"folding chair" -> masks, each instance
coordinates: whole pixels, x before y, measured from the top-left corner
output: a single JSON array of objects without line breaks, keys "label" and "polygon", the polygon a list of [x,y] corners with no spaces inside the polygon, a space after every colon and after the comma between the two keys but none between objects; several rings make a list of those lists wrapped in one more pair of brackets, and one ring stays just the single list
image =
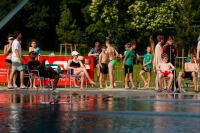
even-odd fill
[{"label": "folding chair", "polygon": [[[187,78],[182,78],[182,82],[180,83],[182,83],[180,87],[180,89],[183,87],[187,88],[188,86],[189,88],[189,84],[194,84],[193,81],[194,80],[189,78],[185,79]],[[199,84],[198,81],[199,83],[200,73],[199,71],[196,75],[196,81],[197,91],[198,93],[198,88]],[[188,57],[186,62],[185,63],[184,69],[185,67],[186,69],[186,65],[189,61],[190,63],[190,58]]]},{"label": "folding chair", "polygon": [[199,83],[200,75],[200,71],[197,76],[197,90],[198,92]]},{"label": "folding chair", "polygon": [[[29,73],[29,81],[30,79],[38,79],[39,80],[39,87],[37,88],[37,92],[38,92],[38,90],[40,87],[41,90],[43,95],[43,86],[44,86],[44,80],[45,80],[45,77],[41,77],[38,70],[31,70],[31,71],[28,69],[28,73]],[[30,73],[35,73],[36,75],[34,75]],[[52,80],[50,79],[51,80],[51,84],[52,84]],[[28,86],[30,81],[28,82]],[[28,87],[27,87],[27,91],[28,91]],[[48,89],[50,91],[50,89]],[[27,75],[28,76],[28,74]],[[37,76],[36,76],[37,75]],[[52,88],[53,88],[53,87]]]},{"label": "folding chair", "polygon": [[[46,66],[50,66],[51,67],[60,74],[61,74],[61,70],[62,71],[60,66],[57,64],[46,64]],[[66,88],[66,76],[65,78],[65,90]],[[59,79],[60,79],[60,78],[59,77]],[[52,82],[52,81],[51,80],[51,82]]]},{"label": "folding chair", "polygon": [[[179,87],[182,88],[183,87],[184,89],[184,87],[187,88],[190,86],[190,87],[193,87],[194,86],[193,79],[188,79],[182,78],[182,84],[181,85],[182,87]],[[197,92],[195,93],[198,93],[199,81],[200,76],[200,72],[199,71],[196,75],[196,82]],[[190,85],[190,84],[191,84],[192,85]]]},{"label": "folding chair", "polygon": [[27,65],[26,67],[25,65],[25,71],[24,78],[27,77],[28,79],[27,88],[28,88],[30,80],[31,77],[29,76],[31,76],[30,72]]},{"label": "folding chair", "polygon": [[[175,85],[176,81],[174,78],[175,78],[175,71],[173,71],[173,76],[174,87],[174,91],[173,92],[177,91],[176,90],[176,83]],[[163,80],[168,80],[170,78],[168,77],[163,77]],[[160,70],[157,70],[157,74],[159,74],[160,74]],[[171,71],[172,73],[172,70],[170,70]],[[158,83],[159,85],[159,80]],[[157,76],[159,75],[155,75]]]},{"label": "folding chair", "polygon": [[[79,78],[81,76],[77,76],[73,74],[73,69],[69,69],[68,67],[67,72],[67,74],[70,78],[70,90],[72,90],[72,81],[73,79],[71,78],[75,78],[75,82],[76,82],[76,78]],[[86,88],[87,90],[87,78],[85,78]]]}]

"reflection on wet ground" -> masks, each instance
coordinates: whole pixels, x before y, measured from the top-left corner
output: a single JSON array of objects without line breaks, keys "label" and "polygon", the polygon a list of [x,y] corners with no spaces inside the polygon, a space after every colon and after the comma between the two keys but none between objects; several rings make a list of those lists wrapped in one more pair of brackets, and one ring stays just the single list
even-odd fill
[{"label": "reflection on wet ground", "polygon": [[[186,94],[183,95],[179,94],[160,94],[142,95],[138,96],[135,94],[132,96],[124,94],[118,96],[108,92],[106,93],[96,92],[92,94],[87,94],[87,92],[76,95],[71,95],[67,92],[63,92],[58,95],[52,95],[48,93],[43,94],[31,92],[27,94],[23,91],[12,92],[4,92],[0,93],[0,132],[41,132],[45,133],[68,132],[89,132],[94,133],[111,132],[131,132],[166,133],[179,132],[184,133],[193,132],[191,133],[199,132],[200,126],[200,95]],[[57,101],[59,103],[48,104],[53,101]]]}]

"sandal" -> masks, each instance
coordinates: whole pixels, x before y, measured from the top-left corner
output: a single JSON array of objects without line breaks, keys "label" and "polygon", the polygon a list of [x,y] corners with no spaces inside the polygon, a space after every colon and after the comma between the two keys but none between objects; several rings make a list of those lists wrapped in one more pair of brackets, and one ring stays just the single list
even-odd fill
[{"label": "sandal", "polygon": [[158,94],[159,93],[163,91],[160,89],[157,90]]},{"label": "sandal", "polygon": [[137,89],[137,87],[133,86],[135,87],[131,87],[131,89]]},{"label": "sandal", "polygon": [[109,86],[108,89],[112,89],[114,88]]},{"label": "sandal", "polygon": [[110,88],[108,86],[107,88],[103,88],[106,90],[110,90]]},{"label": "sandal", "polygon": [[180,90],[178,89],[174,92],[176,93],[180,93]]},{"label": "sandal", "polygon": [[167,90],[168,93],[172,93],[174,91],[170,90]]},{"label": "sandal", "polygon": [[14,86],[7,86],[8,89],[14,89]]}]

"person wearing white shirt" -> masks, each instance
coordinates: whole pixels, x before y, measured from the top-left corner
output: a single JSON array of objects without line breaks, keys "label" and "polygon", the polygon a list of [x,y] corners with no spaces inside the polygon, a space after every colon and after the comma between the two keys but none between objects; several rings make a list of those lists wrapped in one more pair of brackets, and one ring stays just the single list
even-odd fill
[{"label": "person wearing white shirt", "polygon": [[[12,72],[10,76],[10,81],[12,81],[14,73],[17,71],[20,71],[20,87],[21,89],[25,89],[27,87],[24,84],[24,69],[22,60],[21,45],[19,41],[20,41],[22,37],[22,33],[19,31],[15,31],[13,35],[14,39],[15,39],[12,44],[12,59],[11,57],[12,65]],[[8,85],[8,89],[10,89],[15,88],[13,87],[11,82],[9,82]]]},{"label": "person wearing white shirt", "polygon": [[[158,35],[157,38],[158,43],[157,44],[155,48],[155,51],[153,63],[153,67],[155,71],[156,75],[156,86],[155,90],[157,91],[159,88],[158,82],[158,78],[156,68],[157,65],[162,62],[161,56],[162,52],[162,45],[164,41],[164,36],[160,35]],[[165,86],[165,81],[164,84]]]}]

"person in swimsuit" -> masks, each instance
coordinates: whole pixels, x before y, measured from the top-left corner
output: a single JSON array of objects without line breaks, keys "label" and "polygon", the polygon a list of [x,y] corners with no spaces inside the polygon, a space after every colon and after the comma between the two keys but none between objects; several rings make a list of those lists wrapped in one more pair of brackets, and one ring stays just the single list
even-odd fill
[{"label": "person in swimsuit", "polygon": [[[139,75],[143,81],[144,83],[144,88],[149,88],[150,87],[151,75],[152,65],[153,59],[153,55],[151,53],[151,47],[149,46],[148,45],[146,51],[148,52],[144,55],[143,64],[143,68],[140,72]],[[146,80],[143,75],[146,71],[148,79],[148,82],[146,82]]]},{"label": "person in swimsuit", "polygon": [[[7,81],[9,84],[10,78],[10,76],[11,72],[10,72],[12,64],[11,58],[12,56],[12,45],[13,39],[12,34],[9,34],[8,37],[8,44],[4,46],[4,55],[6,56],[5,65],[6,63],[7,77]],[[16,72],[13,77],[13,87],[17,88],[16,81]]]},{"label": "person in swimsuit", "polygon": [[117,58],[119,54],[118,53],[111,45],[111,41],[112,40],[108,39],[105,41],[106,47],[107,45],[107,50],[106,51],[108,55],[109,59],[108,68],[109,70],[110,84],[109,88],[112,89],[114,86],[114,76],[113,72],[114,66],[115,66],[117,62],[115,58],[116,56]]},{"label": "person in swimsuit", "polygon": [[123,59],[122,69],[124,69],[125,73],[125,89],[129,89],[128,81],[129,79],[132,85],[132,89],[136,88],[133,82],[133,75],[132,77],[133,73],[133,62],[135,55],[135,53],[133,49],[136,48],[136,43],[129,43],[126,45],[130,48],[126,51],[124,61]]},{"label": "person in swimsuit", "polygon": [[89,76],[87,71],[82,62],[78,60],[78,55],[80,54],[76,51],[72,51],[72,59],[68,60],[68,69],[72,70],[71,71],[71,75],[80,76],[81,80],[80,90],[86,90],[83,88],[83,84],[85,79],[85,76],[89,81],[91,85],[95,85],[95,82],[93,81],[92,80]]},{"label": "person in swimsuit", "polygon": [[11,82],[13,79],[13,77],[16,73],[16,71],[20,71],[20,89],[24,89],[27,87],[24,84],[24,76],[25,70],[24,72],[24,67],[22,59],[26,61],[26,58],[22,55],[22,51],[20,42],[21,42],[22,35],[21,31],[16,31],[13,33],[13,37],[14,39],[12,43],[12,59],[11,57],[12,63],[12,71],[10,75],[10,81],[7,86],[9,90],[10,89],[14,88],[13,84]]},{"label": "person in swimsuit", "polygon": [[190,62],[186,62],[185,65],[185,70],[183,72],[179,72],[178,79],[178,88],[176,92],[176,93],[185,92],[184,89],[181,88],[182,77],[183,78],[189,78],[193,80],[194,85],[195,93],[198,93],[197,88],[197,73],[199,72],[199,68],[197,64],[196,54],[192,53],[190,55]]},{"label": "person in swimsuit", "polygon": [[167,54],[163,54],[162,57],[162,63],[159,63],[156,68],[157,71],[161,71],[160,72],[158,75],[159,83],[158,81],[159,85],[159,90],[158,88],[157,92],[162,92],[162,80],[164,77],[168,77],[169,79],[168,86],[168,90],[166,91],[170,93],[172,92],[171,87],[170,89],[173,79],[174,76],[171,71],[174,70],[175,70],[175,68],[170,62],[168,63],[167,64],[168,60],[168,56]]},{"label": "person in swimsuit", "polygon": [[[36,51],[36,45],[37,47],[36,40],[34,39],[32,39],[29,44],[30,45],[29,49],[29,53],[32,51]],[[30,87],[29,88],[37,89],[35,88],[37,88],[35,84],[35,78],[33,79],[30,78]],[[38,55],[36,55],[36,60],[38,60]],[[34,76],[33,72],[32,74],[31,72],[32,76]]]},{"label": "person in swimsuit", "polygon": [[108,55],[106,53],[106,48],[107,48],[104,44],[102,47],[102,51],[100,55],[99,54],[99,59],[100,73],[99,81],[100,85],[100,89],[104,88],[102,86],[102,76],[104,76],[105,89],[106,88],[108,88],[107,83],[108,68]]}]

